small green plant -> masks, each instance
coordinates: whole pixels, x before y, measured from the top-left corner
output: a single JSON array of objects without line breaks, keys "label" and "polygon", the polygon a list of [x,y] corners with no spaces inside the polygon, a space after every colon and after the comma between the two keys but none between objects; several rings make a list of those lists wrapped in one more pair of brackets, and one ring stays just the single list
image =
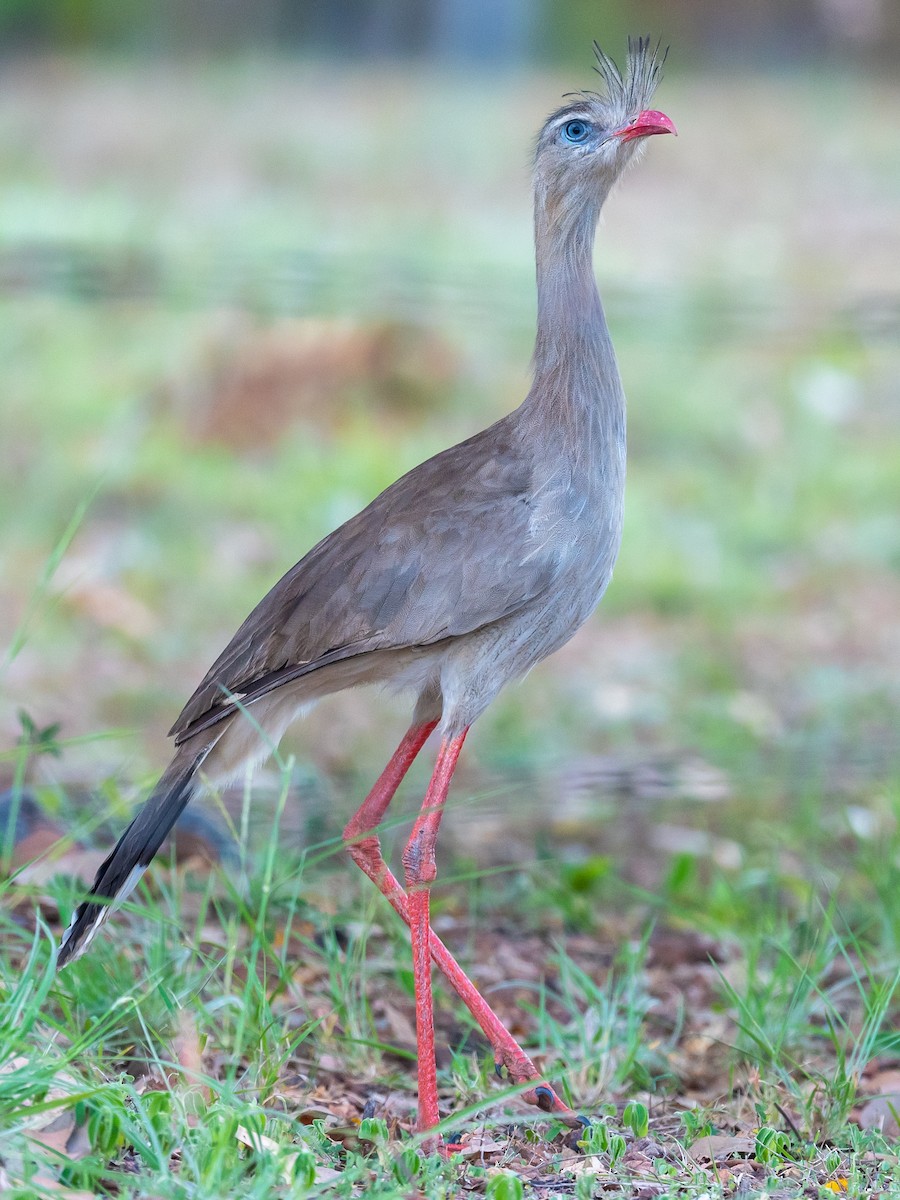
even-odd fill
[{"label": "small green plant", "polygon": [[714,1132],[714,1127],[705,1109],[685,1109],[678,1115],[681,1123],[687,1145],[690,1145],[699,1138],[710,1135]]},{"label": "small green plant", "polygon": [[843,1155],[839,1150],[833,1149],[827,1152],[824,1162],[824,1168],[829,1175],[833,1175],[837,1173],[841,1167],[843,1162]]},{"label": "small green plant", "polygon": [[291,1155],[289,1163],[291,1181],[294,1186],[302,1191],[307,1191],[313,1187],[316,1181],[316,1159],[312,1152],[305,1150],[301,1150]]},{"label": "small green plant", "polygon": [[757,1131],[755,1142],[755,1156],[758,1161],[767,1164],[780,1164],[787,1156],[792,1141],[786,1132],[769,1127],[764,1126]]},{"label": "small green plant", "polygon": [[643,1138],[647,1136],[649,1128],[649,1110],[643,1103],[632,1101],[627,1104],[624,1110],[622,1119],[624,1124],[630,1128],[636,1138]]},{"label": "small green plant", "polygon": [[488,1183],[485,1193],[487,1200],[524,1200],[524,1187],[520,1178],[513,1173],[505,1171],[492,1176]]},{"label": "small green plant", "polygon": [[582,1173],[576,1178],[575,1187],[575,1200],[592,1200],[594,1193],[594,1186],[598,1179],[598,1175],[594,1173]]},{"label": "small green plant", "polygon": [[378,1145],[386,1143],[389,1138],[389,1131],[386,1122],[377,1118],[363,1118],[360,1123],[358,1137],[363,1141],[368,1141]]},{"label": "small green plant", "polygon": [[95,1153],[105,1159],[110,1159],[124,1142],[124,1137],[120,1112],[111,1105],[105,1104],[92,1107],[87,1124],[88,1139]]},{"label": "small green plant", "polygon": [[586,1155],[603,1154],[608,1153],[610,1142],[610,1132],[605,1121],[601,1119],[592,1121],[591,1125],[585,1130],[578,1144]]},{"label": "small green plant", "polygon": [[24,709],[20,709],[17,714],[22,731],[16,744],[28,753],[29,757],[34,758],[44,754],[59,758],[62,754],[62,748],[59,743],[60,723],[56,722],[46,726],[39,726]]},{"label": "small green plant", "polygon": [[579,1142],[579,1146],[586,1155],[603,1154],[607,1155],[611,1165],[617,1163],[625,1154],[627,1147],[627,1143],[624,1137],[619,1133],[610,1129],[605,1120],[598,1120],[587,1129]]}]

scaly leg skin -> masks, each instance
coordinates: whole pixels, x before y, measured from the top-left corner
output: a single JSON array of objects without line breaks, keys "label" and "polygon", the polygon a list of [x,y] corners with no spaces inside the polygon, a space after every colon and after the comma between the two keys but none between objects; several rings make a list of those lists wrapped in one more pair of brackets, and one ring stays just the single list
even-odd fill
[{"label": "scaly leg skin", "polygon": [[[407,925],[411,924],[406,893],[382,857],[379,839],[373,831],[380,823],[399,784],[437,722],[431,722],[409,730],[383,773],[365,801],[346,827],[344,837],[353,860],[376,885]],[[440,938],[431,931],[429,941],[431,957],[472,1014],[492,1047],[500,1070],[505,1067],[509,1077],[516,1084],[531,1083],[535,1084],[521,1095],[523,1099],[573,1126],[588,1125],[588,1121],[571,1110],[542,1079],[540,1073],[481,995]]]},{"label": "scaly leg skin", "polygon": [[[435,1055],[433,1002],[431,984],[430,888],[436,876],[435,844],[451,780],[467,731],[442,741],[435,767],[422,807],[402,856],[406,883],[406,903],[412,946],[416,1012],[418,1075],[418,1129],[421,1134],[433,1130],[440,1122]],[[422,1143],[426,1152],[435,1152],[440,1146],[440,1137],[428,1137]]]}]

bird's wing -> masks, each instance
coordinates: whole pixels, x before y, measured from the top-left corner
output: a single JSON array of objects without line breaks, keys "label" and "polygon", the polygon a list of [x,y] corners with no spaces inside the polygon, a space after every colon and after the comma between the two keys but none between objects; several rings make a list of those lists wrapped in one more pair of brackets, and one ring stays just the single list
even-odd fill
[{"label": "bird's wing", "polygon": [[248,704],[281,685],[328,664],[373,651],[427,645],[470,632],[514,612],[549,587],[559,568],[558,552],[534,533],[533,510],[534,477],[532,461],[505,420],[414,468],[359,513],[320,542],[278,582],[249,615],[187,703],[171,732],[179,742],[233,710],[230,695]]}]

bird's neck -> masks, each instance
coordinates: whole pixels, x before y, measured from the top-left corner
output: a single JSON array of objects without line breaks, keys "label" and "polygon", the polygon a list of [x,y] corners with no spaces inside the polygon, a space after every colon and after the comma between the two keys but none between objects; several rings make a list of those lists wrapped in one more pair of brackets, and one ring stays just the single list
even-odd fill
[{"label": "bird's neck", "polygon": [[595,280],[593,266],[593,248],[602,195],[594,202],[569,208],[564,201],[555,204],[538,188],[535,198],[535,237],[537,276],[537,331],[533,363],[535,382],[529,399],[543,409],[560,411],[593,410],[605,423],[624,424],[623,403],[616,361]]},{"label": "bird's neck", "polygon": [[584,206],[572,212],[563,201],[555,204],[538,189],[535,199],[535,243],[538,302],[538,344],[544,341],[550,344],[579,335],[602,315],[592,265],[594,238],[600,207]]}]

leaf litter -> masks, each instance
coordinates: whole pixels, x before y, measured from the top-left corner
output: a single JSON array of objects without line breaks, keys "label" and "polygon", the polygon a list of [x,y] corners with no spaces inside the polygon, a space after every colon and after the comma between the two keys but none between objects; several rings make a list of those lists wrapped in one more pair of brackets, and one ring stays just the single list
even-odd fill
[{"label": "leaf litter", "polygon": [[[736,958],[735,944],[690,930],[661,925],[650,935],[641,974],[649,1001],[642,1036],[658,1075],[652,1092],[636,1086],[634,1077],[604,1077],[601,1122],[622,1130],[623,1148],[613,1162],[608,1151],[588,1153],[572,1131],[534,1120],[534,1112],[513,1099],[491,1100],[492,1083],[469,1079],[465,1093],[483,1101],[477,1119],[469,1118],[454,1139],[462,1189],[480,1192],[495,1170],[514,1170],[534,1195],[555,1194],[587,1172],[604,1194],[661,1195],[660,1170],[673,1182],[703,1178],[737,1192],[764,1186],[773,1173],[799,1186],[801,1169],[787,1157],[775,1164],[756,1159],[760,1105],[772,1110],[772,1090],[752,1067],[735,1066],[732,1018],[721,1010],[720,971]],[[371,1117],[385,1123],[391,1143],[414,1130],[414,1007],[408,991],[398,982],[391,939],[377,926],[368,931],[367,948],[371,1021],[382,1052],[360,1062],[343,1040],[346,1032],[335,1008],[328,954],[311,952],[309,933],[278,949],[296,964],[285,988],[283,978],[271,995],[272,1012],[288,1031],[297,1020],[319,1019],[319,1029],[284,1061],[268,1092],[255,1096],[261,1107],[288,1115],[298,1128],[316,1129],[342,1156],[361,1152],[360,1124]],[[571,1030],[576,1003],[561,991],[557,936],[518,930],[510,918],[472,928],[461,916],[442,914],[442,936],[463,947],[473,975],[514,1033],[533,1045],[538,997],[548,1018]],[[201,1034],[195,1013],[181,1007],[172,1026],[164,1071],[151,1067],[134,1083],[138,1096],[157,1089],[195,1097],[194,1124],[215,1100],[216,1085],[234,1065],[207,1027]],[[637,932],[616,919],[594,934],[573,934],[565,940],[565,957],[601,985],[613,977],[620,940]],[[900,1060],[871,1063],[860,1087],[870,1097],[854,1113],[861,1127],[892,1135],[900,1074]],[[92,1147],[72,1108],[28,1123],[28,1138],[44,1147],[50,1161],[79,1161]],[[444,996],[437,1007],[442,1067],[458,1073],[458,1055],[475,1064],[487,1050],[478,1036],[459,1024]],[[291,1175],[304,1144],[293,1151],[264,1134],[239,1125],[234,1134],[249,1154],[276,1155],[284,1180]],[[635,1137],[622,1123],[624,1100],[639,1097],[649,1109],[649,1137]],[[686,1144],[683,1114],[702,1112],[711,1131]],[[341,1169],[318,1161],[314,1181],[324,1187],[340,1177]],[[125,1146],[110,1167],[141,1171],[131,1147]],[[458,1085],[446,1083],[443,1098],[447,1112],[459,1106]],[[47,1098],[63,1098],[75,1081],[62,1077]],[[40,1181],[50,1189],[60,1186],[45,1169]],[[544,1057],[548,1070],[560,1069],[557,1054]],[[812,1184],[792,1194],[817,1194]],[[473,1165],[489,1174],[468,1176]],[[828,1184],[819,1169],[815,1186]],[[221,943],[225,930],[212,928]]]}]

